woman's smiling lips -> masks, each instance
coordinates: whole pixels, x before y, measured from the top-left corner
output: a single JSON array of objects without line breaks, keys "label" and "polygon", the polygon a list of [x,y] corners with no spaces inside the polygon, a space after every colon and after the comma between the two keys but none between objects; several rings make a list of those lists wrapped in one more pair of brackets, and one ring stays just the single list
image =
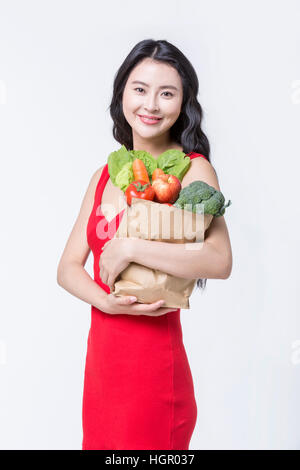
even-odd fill
[{"label": "woman's smiling lips", "polygon": [[148,117],[144,115],[138,115],[143,123],[148,124],[155,124],[159,122],[162,118],[156,118],[155,116],[151,117]]}]

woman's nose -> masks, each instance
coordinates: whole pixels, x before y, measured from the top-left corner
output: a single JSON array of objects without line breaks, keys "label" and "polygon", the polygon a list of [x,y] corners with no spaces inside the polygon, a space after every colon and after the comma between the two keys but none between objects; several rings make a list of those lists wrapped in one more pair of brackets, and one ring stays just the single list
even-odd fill
[{"label": "woman's nose", "polygon": [[144,107],[150,111],[158,110],[158,106],[157,104],[155,95],[151,95],[149,94],[147,98],[145,100]]}]

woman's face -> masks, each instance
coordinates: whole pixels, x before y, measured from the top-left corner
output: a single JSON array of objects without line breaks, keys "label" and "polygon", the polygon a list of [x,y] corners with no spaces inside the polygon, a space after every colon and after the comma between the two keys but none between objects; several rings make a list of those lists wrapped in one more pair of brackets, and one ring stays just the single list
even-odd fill
[{"label": "woman's face", "polygon": [[[179,116],[180,115],[183,96],[181,79],[176,69],[165,63],[155,61],[150,58],[144,58],[131,72],[125,86],[123,94],[123,112],[127,121],[132,128],[133,135],[138,135],[144,139],[152,139],[168,132]],[[161,119],[157,121],[150,121],[150,125],[139,117],[142,116],[154,116]]]}]

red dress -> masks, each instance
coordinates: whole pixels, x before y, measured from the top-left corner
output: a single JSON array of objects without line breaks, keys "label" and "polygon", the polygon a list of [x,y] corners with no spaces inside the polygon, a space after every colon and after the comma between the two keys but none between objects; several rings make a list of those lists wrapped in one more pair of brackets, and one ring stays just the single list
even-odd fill
[{"label": "red dress", "polygon": [[[192,375],[183,342],[179,308],[162,316],[154,317],[144,315],[108,314],[91,305],[91,324],[88,336],[84,380],[82,415],[83,435],[82,450],[103,450],[188,450],[191,437],[196,423],[197,411]],[[99,273],[99,261],[101,249],[105,242],[113,236],[110,229],[117,229],[122,217],[124,209],[109,223],[105,218],[100,208],[102,194],[109,177],[107,163],[103,169],[95,193],[94,205],[87,226],[87,239],[94,256],[94,280],[105,292],[110,293],[109,287],[102,283]],[[99,223],[109,234],[106,239],[99,239],[96,228]],[[193,158],[203,155],[192,152],[187,155]]]}]

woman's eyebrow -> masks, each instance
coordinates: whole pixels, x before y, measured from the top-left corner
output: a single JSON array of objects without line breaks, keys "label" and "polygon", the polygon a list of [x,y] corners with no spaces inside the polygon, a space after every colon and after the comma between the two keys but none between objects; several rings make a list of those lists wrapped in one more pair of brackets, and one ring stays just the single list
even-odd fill
[{"label": "woman's eyebrow", "polygon": [[[178,91],[178,90],[175,86],[171,85],[166,85],[158,87],[161,89],[166,88],[174,89],[174,90]],[[131,84],[141,84],[148,87],[150,86],[144,82],[140,81],[132,81]]]}]

